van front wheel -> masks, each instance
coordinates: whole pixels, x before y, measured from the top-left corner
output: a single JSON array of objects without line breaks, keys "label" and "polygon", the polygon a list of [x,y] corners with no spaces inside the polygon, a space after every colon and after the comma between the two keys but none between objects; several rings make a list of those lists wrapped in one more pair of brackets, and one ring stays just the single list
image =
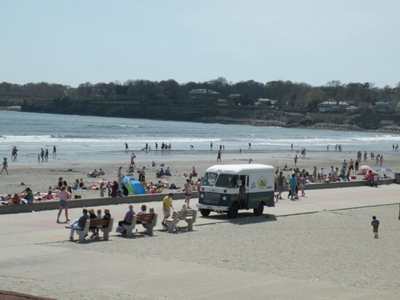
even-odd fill
[{"label": "van front wheel", "polygon": [[239,206],[237,202],[235,202],[235,204],[234,202],[228,211],[228,218],[232,219],[236,218],[238,214]]},{"label": "van front wheel", "polygon": [[202,216],[206,217],[210,215],[211,210],[207,209],[200,209],[200,212]]},{"label": "van front wheel", "polygon": [[259,204],[258,208],[254,208],[253,210],[255,215],[258,216],[262,215],[263,213],[264,208],[264,204],[262,202],[260,203]]}]

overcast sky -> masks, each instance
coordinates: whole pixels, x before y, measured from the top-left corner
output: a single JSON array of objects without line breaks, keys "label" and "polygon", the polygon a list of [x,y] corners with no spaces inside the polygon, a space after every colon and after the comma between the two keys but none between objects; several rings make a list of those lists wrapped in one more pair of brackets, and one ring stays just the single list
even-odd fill
[{"label": "overcast sky", "polygon": [[44,81],[75,86],[84,82],[108,82],[118,80],[122,82],[131,79],[165,80],[174,79],[181,83],[191,81],[207,81],[221,76],[234,82],[252,79],[263,83],[274,80],[288,80],[316,85],[323,85],[332,80],[339,80],[343,83],[356,82],[372,82],[381,87],[386,85],[395,86],[400,79],[400,1],[396,0],[275,0],[115,0],[111,1],[92,0],[45,1],[39,0],[0,0],[0,81],[23,83]]}]

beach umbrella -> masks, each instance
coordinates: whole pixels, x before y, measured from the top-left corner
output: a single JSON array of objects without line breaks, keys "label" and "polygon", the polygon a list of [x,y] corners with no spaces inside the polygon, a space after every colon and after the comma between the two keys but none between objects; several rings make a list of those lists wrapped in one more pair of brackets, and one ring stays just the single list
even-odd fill
[{"label": "beach umbrella", "polygon": [[382,167],[378,168],[375,170],[378,172],[392,172],[392,170],[388,168]]},{"label": "beach umbrella", "polygon": [[372,170],[372,168],[367,165],[362,165],[364,166],[359,167],[359,170]]}]

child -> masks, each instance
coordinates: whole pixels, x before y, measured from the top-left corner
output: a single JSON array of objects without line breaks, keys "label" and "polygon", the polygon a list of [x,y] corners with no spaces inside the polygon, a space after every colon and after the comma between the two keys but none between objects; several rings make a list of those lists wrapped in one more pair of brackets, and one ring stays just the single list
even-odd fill
[{"label": "child", "polygon": [[141,211],[137,214],[147,214],[148,213],[147,210],[147,206],[146,205],[142,205],[141,207]]},{"label": "child", "polygon": [[[93,231],[93,235],[92,233],[91,239],[96,238],[100,237],[99,236],[99,228],[103,227],[101,226],[97,226],[97,229]],[[102,210],[101,209],[97,209],[97,213],[96,218],[101,218],[99,219],[103,218],[102,214]]]},{"label": "child", "polygon": [[104,193],[105,189],[104,186],[104,182],[101,182],[100,185],[100,189],[99,187],[100,193],[100,197],[104,197]]},{"label": "child", "polygon": [[371,224],[373,227],[374,238],[378,238],[378,232],[379,224],[379,220],[376,219],[376,216],[373,216],[372,219],[373,219],[371,223]]}]

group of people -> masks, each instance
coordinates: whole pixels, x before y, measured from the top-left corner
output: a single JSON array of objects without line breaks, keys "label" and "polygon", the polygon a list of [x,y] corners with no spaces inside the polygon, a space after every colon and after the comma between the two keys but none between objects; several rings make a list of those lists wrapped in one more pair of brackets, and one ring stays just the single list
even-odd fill
[{"label": "group of people", "polygon": [[100,168],[99,170],[95,169],[94,170],[93,172],[88,172],[87,175],[89,177],[95,178],[99,176],[103,176],[105,175],[105,171]]},{"label": "group of people", "polygon": [[11,194],[0,196],[0,201],[2,205],[15,205],[33,203],[34,199],[34,194],[32,190],[28,187],[27,187],[20,193],[15,193],[13,197]]},{"label": "group of people", "polygon": [[282,172],[278,168],[275,172],[275,201],[283,200],[282,194],[286,188],[288,191],[288,198],[294,201],[299,199],[299,191],[301,191],[301,197],[305,197],[305,191],[304,191],[307,181],[307,174],[304,170],[300,172],[297,168],[291,176],[285,177]]},{"label": "group of people", "polygon": [[[104,215],[102,215],[102,211],[101,209],[97,209],[97,215],[93,209],[83,209],[82,214],[82,215],[79,219],[75,219],[70,225],[65,227],[71,229],[70,232],[70,240],[73,241],[74,239],[73,237],[75,230],[81,230],[84,228],[85,224],[86,221],[92,219],[100,218],[104,220],[110,220],[111,216],[110,209],[106,208],[105,210],[104,208]],[[89,228],[92,233],[91,237],[89,238],[94,239],[100,238],[99,237],[99,230],[102,226],[98,227],[94,226],[96,227],[91,227]]]}]

